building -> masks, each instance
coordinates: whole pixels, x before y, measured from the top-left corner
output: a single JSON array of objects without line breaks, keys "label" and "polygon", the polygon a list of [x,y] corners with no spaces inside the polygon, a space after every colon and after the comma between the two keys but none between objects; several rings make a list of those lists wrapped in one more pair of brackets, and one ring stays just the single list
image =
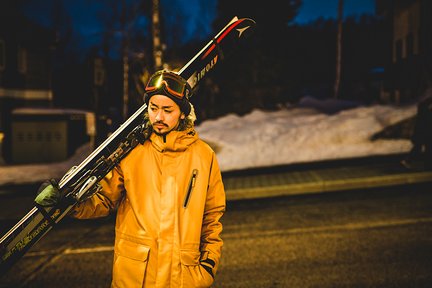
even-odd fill
[{"label": "building", "polygon": [[14,108],[19,107],[33,105],[48,105],[52,99],[52,92],[50,88],[50,60],[52,53],[52,48],[51,44],[54,43],[54,34],[50,31],[26,19],[19,10],[18,5],[19,1],[10,0],[0,1],[0,133],[4,133],[8,129],[11,112]]},{"label": "building", "polygon": [[418,99],[427,88],[432,87],[432,1],[428,0],[376,0],[377,14],[385,18],[388,34],[388,47],[389,51],[385,73],[385,94],[390,102],[402,103]]},{"label": "building", "polygon": [[11,154],[10,136],[12,131],[12,113],[15,108],[26,107],[49,106],[52,100],[51,80],[51,57],[55,38],[53,33],[49,30],[29,21],[22,13],[19,8],[20,1],[10,0],[0,1],[0,140],[1,154],[6,160]]}]

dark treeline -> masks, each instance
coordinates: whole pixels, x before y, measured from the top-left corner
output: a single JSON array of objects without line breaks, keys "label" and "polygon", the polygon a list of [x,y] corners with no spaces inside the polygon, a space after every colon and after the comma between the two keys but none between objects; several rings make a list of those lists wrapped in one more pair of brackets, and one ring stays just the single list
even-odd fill
[{"label": "dark treeline", "polygon": [[[231,113],[244,114],[255,108],[274,109],[282,105],[293,104],[304,96],[323,98],[333,97],[332,92],[335,76],[337,20],[319,19],[306,25],[299,26],[292,23],[301,5],[301,0],[282,1],[268,0],[264,2],[219,0],[217,5],[216,18],[212,25],[215,34],[234,16],[253,18],[257,23],[256,32],[236,54],[210,74],[200,86],[193,100],[200,121]],[[94,36],[98,41],[84,54],[78,54],[80,38],[72,29],[71,22],[62,6],[53,7],[50,26],[58,34],[53,65],[52,87],[54,94],[54,105],[62,107],[96,110],[100,113],[108,113],[113,107],[120,111],[123,104],[123,66],[121,57],[127,35],[127,48],[129,60],[129,105],[131,114],[142,102],[142,88],[149,74],[153,72],[152,45],[150,15],[151,1],[130,1],[132,5],[124,8],[121,1],[110,0],[103,3],[108,7],[96,15],[103,24],[102,32]],[[342,48],[342,74],[339,98],[369,103],[379,100],[381,68],[385,66],[389,51],[383,24],[380,18],[365,15],[355,18],[346,18],[343,25]],[[174,67],[178,67],[190,59],[209,39],[196,39],[185,44],[178,39],[182,33],[181,17],[168,17],[169,7],[161,6],[161,36],[166,46],[163,59]],[[94,57],[102,58],[106,70],[104,85],[94,88]],[[136,22],[124,22],[124,14]]]},{"label": "dark treeline", "polygon": [[[257,23],[256,32],[245,47],[210,76],[211,79],[200,86],[200,93],[196,100],[201,119],[210,118],[230,113],[245,114],[256,108],[265,109],[274,109],[283,105],[295,104],[304,96],[310,96],[322,99],[333,97],[333,88],[336,70],[336,20],[319,19],[306,25],[292,25],[292,21],[302,1],[289,1],[291,8],[285,8],[281,1],[267,0],[265,7],[259,2],[255,4],[248,1],[239,1],[219,0],[218,15],[214,23],[215,27],[221,27],[234,15],[253,18]],[[349,17],[344,20],[342,42],[342,72],[339,99],[350,100],[367,104],[378,101],[383,67],[388,59],[388,49],[383,20],[370,14],[357,17]]]}]

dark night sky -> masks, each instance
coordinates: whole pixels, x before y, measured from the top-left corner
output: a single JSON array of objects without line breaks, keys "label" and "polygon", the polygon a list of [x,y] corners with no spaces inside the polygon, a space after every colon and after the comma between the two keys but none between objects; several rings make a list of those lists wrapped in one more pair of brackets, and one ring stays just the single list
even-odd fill
[{"label": "dark night sky", "polygon": [[[179,14],[186,22],[183,27],[188,27],[183,38],[185,42],[198,35],[202,39],[207,39],[212,31],[211,23],[215,17],[216,7],[216,0],[160,0],[165,19],[173,21]],[[71,19],[73,27],[82,46],[88,46],[97,43],[100,39],[100,34],[101,26],[97,14],[104,10],[104,1],[72,0],[74,1],[62,1],[65,8]],[[327,18],[335,18],[337,13],[338,0],[303,0],[303,4],[294,22],[298,24],[304,24],[314,20],[320,17]],[[48,25],[52,22],[50,14],[53,4],[57,0],[26,0],[27,15],[32,18]],[[375,7],[375,0],[344,0],[344,16],[359,15],[364,13],[373,14]],[[149,20],[142,18],[134,19],[134,25],[144,25]]]},{"label": "dark night sky", "polygon": [[[303,0],[303,4],[300,9],[299,13],[294,21],[299,24],[303,24],[314,20],[320,17],[327,18],[336,18],[338,9],[338,0]],[[348,16],[366,14],[375,14],[375,0],[344,0],[344,16]]]}]

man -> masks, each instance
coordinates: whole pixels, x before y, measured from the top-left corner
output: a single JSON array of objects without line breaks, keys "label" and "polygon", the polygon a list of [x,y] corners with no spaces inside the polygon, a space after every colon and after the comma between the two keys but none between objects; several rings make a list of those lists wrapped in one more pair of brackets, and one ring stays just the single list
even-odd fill
[{"label": "man", "polygon": [[[71,216],[82,219],[105,216],[117,209],[112,287],[209,287],[213,282],[219,263],[223,242],[220,236],[222,229],[221,218],[225,210],[225,194],[220,171],[214,151],[200,139],[194,128],[195,115],[190,102],[191,89],[187,82],[174,72],[159,71],[151,77],[146,88],[145,102],[149,105],[144,120],[150,122],[153,132],[147,141],[133,149],[101,182],[102,189],[90,198],[76,206]],[[45,189],[35,200],[42,202],[52,189]]]}]

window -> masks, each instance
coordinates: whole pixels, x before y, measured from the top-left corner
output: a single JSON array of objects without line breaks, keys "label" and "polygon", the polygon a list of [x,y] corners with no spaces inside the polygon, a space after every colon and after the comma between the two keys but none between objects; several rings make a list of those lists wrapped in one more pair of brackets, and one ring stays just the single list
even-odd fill
[{"label": "window", "polygon": [[20,73],[25,74],[27,71],[27,51],[25,48],[19,47],[18,50],[18,55],[17,68]]},{"label": "window", "polygon": [[403,43],[400,39],[396,41],[395,46],[395,60],[396,62],[400,61],[403,57]]},{"label": "window", "polygon": [[102,86],[104,82],[105,74],[104,68],[102,59],[96,58],[94,61],[94,84],[97,86]]},{"label": "window", "polygon": [[4,40],[0,39],[0,71],[1,71],[5,70],[6,64],[6,48]]},{"label": "window", "polygon": [[414,37],[413,33],[409,33],[406,37],[406,56],[409,57],[413,55],[414,55]]}]

